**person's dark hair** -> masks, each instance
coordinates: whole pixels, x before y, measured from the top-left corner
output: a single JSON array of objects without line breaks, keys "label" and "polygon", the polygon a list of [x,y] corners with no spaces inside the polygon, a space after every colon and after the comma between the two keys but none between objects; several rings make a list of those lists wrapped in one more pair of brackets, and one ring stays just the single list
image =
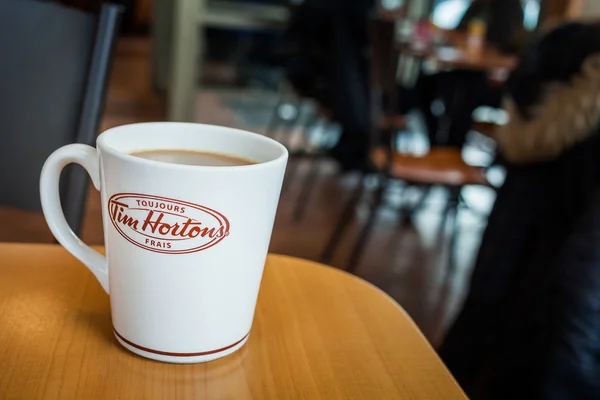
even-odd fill
[{"label": "person's dark hair", "polygon": [[537,104],[543,94],[543,90],[550,82],[567,82],[581,70],[584,60],[593,54],[600,53],[600,24],[568,23],[556,28],[543,37],[529,49],[521,59],[519,64],[507,82],[507,90],[515,103],[519,112],[525,117],[530,117],[531,106]]}]

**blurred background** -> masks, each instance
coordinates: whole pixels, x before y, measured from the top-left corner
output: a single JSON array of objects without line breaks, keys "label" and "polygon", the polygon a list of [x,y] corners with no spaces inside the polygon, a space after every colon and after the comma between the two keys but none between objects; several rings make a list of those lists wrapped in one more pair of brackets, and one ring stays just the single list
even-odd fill
[{"label": "blurred background", "polygon": [[[0,86],[0,153],[0,192],[0,241],[53,242],[39,209],[36,181],[42,162],[52,149],[69,142],[92,142],[96,134],[108,128],[135,122],[165,120],[190,121],[241,128],[274,137],[289,148],[291,155],[270,251],[323,262],[350,271],[380,287],[404,307],[434,346],[439,345],[469,291],[469,282],[497,192],[506,178],[506,167],[495,136],[511,120],[504,104],[509,77],[533,44],[553,28],[567,21],[600,19],[600,2],[591,0],[113,0],[119,15],[109,15],[100,1],[3,0],[0,9],[0,48],[5,59],[16,60],[0,66],[4,79]],[[64,194],[73,212],[69,222],[87,244],[103,244],[100,196],[75,170],[65,180]]]},{"label": "blurred background", "polygon": [[[429,147],[427,129],[417,107],[408,106],[421,68],[441,68],[421,54],[403,54],[402,44],[411,39],[420,21],[428,21],[442,29],[456,29],[471,2],[467,0],[382,0],[380,4],[359,0],[350,3],[273,0],[126,0],[112,2],[123,7],[99,131],[126,123],[161,120],[183,120],[237,127],[273,136],[287,144],[293,152],[270,251],[319,260],[346,204],[361,177],[360,168],[372,129],[367,121],[372,102],[369,98],[369,22],[380,17],[384,31],[393,23],[391,33],[398,44],[384,45],[390,38],[378,39],[394,71],[390,73],[401,91],[397,117],[398,140],[407,153],[425,154]],[[369,201],[358,201],[330,264],[345,269],[351,257],[355,259],[355,273],[381,287],[402,304],[432,341],[438,340],[465,293],[468,278],[495,195],[493,189],[479,185],[464,185],[457,223],[445,221],[448,192],[444,184],[425,189],[429,181],[407,186],[400,180],[389,191],[386,205],[379,210],[375,226],[365,239],[362,255],[352,254],[360,231],[370,214]],[[0,214],[0,241],[53,241],[40,212],[3,207]],[[523,26],[531,32],[546,21],[571,17],[569,13],[580,12],[572,0],[523,0]],[[93,244],[103,244],[99,193],[90,188],[81,228],[83,241]],[[493,165],[494,142],[483,134],[471,130],[468,143],[461,150],[466,160],[477,166]],[[358,150],[348,145],[349,163],[334,150],[340,134],[351,135],[360,130]],[[97,13],[101,2],[88,0],[51,2],[86,12]],[[501,123],[504,115],[499,108],[476,109],[485,122]],[[502,169],[489,173],[501,183]],[[332,107],[343,109],[341,118],[333,115]],[[347,47],[330,44],[334,40],[347,41]],[[331,33],[332,24],[340,24],[340,33]],[[348,75],[335,81],[330,75],[343,75],[345,69]],[[360,108],[356,116],[350,107]],[[591,1],[581,7],[594,7]],[[376,185],[367,179],[366,186]],[[376,88],[383,93],[389,88]]]}]

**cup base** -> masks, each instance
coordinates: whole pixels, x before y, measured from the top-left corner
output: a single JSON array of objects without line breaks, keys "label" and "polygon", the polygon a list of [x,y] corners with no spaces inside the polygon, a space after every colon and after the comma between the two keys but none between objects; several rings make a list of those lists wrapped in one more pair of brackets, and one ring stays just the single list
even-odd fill
[{"label": "cup base", "polygon": [[195,363],[201,363],[210,361],[224,357],[240,349],[248,340],[249,334],[247,334],[244,338],[232,345],[219,350],[209,352],[199,353],[196,355],[187,355],[189,354],[176,355],[176,353],[169,353],[147,349],[137,345],[125,339],[118,333],[114,331],[115,337],[120,344],[128,350],[143,357],[163,362],[172,363],[188,364]]}]

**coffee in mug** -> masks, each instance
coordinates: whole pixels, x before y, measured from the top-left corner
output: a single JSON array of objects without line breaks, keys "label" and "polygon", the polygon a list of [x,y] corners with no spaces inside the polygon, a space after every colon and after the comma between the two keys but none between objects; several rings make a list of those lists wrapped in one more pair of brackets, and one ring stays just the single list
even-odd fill
[{"label": "coffee in mug", "polygon": [[144,150],[146,151],[135,152],[131,154],[145,159],[176,164],[203,166],[239,166],[256,164],[256,162],[237,156],[225,154],[197,151],[179,150]]},{"label": "coffee in mug", "polygon": [[[55,151],[47,160],[42,170],[40,188],[43,211],[51,231],[61,244],[91,270],[110,297],[114,335],[121,345],[139,355],[161,361],[180,363],[203,362],[222,357],[239,349],[248,340],[288,156],[286,147],[264,136],[230,128],[186,123],[141,123],[112,128],[98,136],[96,148],[80,144],[67,145]],[[78,163],[87,170],[101,195],[106,254],[102,255],[81,242],[68,226],[60,204],[59,181],[61,170],[69,163]]]}]

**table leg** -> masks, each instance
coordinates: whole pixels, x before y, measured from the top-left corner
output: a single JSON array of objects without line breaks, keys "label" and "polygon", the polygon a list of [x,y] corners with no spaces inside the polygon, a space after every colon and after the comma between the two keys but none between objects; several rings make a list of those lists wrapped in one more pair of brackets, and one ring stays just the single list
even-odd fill
[{"label": "table leg", "polygon": [[196,80],[199,73],[199,58],[202,54],[203,36],[202,29],[199,25],[199,16],[206,0],[174,0],[172,47],[167,116],[170,121],[194,121],[196,85]]}]

